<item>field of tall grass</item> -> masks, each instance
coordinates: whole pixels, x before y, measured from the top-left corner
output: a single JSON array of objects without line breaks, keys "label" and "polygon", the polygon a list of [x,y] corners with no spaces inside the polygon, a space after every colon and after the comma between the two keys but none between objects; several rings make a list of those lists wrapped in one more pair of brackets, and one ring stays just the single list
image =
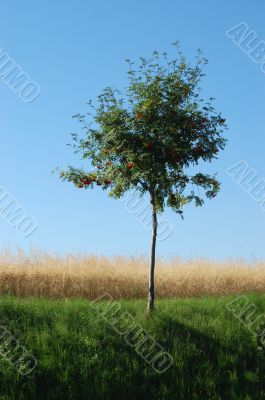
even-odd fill
[{"label": "field of tall grass", "polygon": [[[265,352],[254,335],[227,310],[226,306],[235,296],[220,298],[180,299],[158,300],[156,311],[152,318],[145,318],[146,300],[127,300],[119,301],[123,311],[129,313],[135,322],[160,344],[173,358],[173,365],[163,373],[158,373],[136,352],[134,335],[130,335],[134,347],[93,310],[89,301],[82,299],[61,299],[57,300],[0,296],[0,317],[2,325],[6,327],[37,361],[36,367],[30,375],[22,376],[10,362],[11,356],[17,359],[17,350],[9,345],[5,351],[9,350],[7,358],[0,356],[0,399],[7,400],[133,400],[265,400]],[[258,314],[265,313],[265,296],[260,294],[248,295],[249,302],[256,305]]]},{"label": "field of tall grass", "polygon": [[[89,299],[94,299],[107,292],[115,298],[133,299],[146,297],[148,278],[148,259],[144,257],[126,257],[122,256],[112,257],[104,257],[89,255],[74,255],[60,256],[34,251],[29,255],[19,251],[14,254],[4,249],[0,254],[0,294],[9,294],[19,296],[31,296],[57,298],[68,297],[81,297]],[[184,260],[177,258],[173,258],[167,261],[161,259],[157,259],[156,278],[156,294],[158,298],[197,297],[205,295],[212,295],[221,296],[231,294],[251,292],[265,292],[265,262],[260,261],[250,264],[243,261],[237,261],[215,262],[207,260]]]}]

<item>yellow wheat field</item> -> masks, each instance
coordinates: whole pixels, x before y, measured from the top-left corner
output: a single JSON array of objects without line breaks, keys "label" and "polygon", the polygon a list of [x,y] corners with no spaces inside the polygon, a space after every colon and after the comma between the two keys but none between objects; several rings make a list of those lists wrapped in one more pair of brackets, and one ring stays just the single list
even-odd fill
[{"label": "yellow wheat field", "polygon": [[[63,257],[34,251],[29,257],[20,251],[15,255],[3,250],[0,254],[0,294],[10,294],[20,296],[32,296],[56,298],[65,297],[82,297],[90,299],[94,299],[105,293],[109,293],[115,298],[122,298],[129,299],[146,297],[148,281],[148,259],[144,257],[114,257],[70,255]],[[160,298],[185,297],[193,297],[205,295],[215,295],[220,296],[233,293],[260,292],[265,292],[265,262],[256,262],[250,265],[242,261],[228,261],[220,263],[204,260],[193,260],[185,261],[177,258],[173,258],[169,261],[158,260],[156,271],[156,295]]]}]

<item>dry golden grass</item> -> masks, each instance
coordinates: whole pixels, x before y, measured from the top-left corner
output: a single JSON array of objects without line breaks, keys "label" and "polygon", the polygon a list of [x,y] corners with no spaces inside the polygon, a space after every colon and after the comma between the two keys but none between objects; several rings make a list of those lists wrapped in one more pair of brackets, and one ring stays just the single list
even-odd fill
[{"label": "dry golden grass", "polygon": [[[129,299],[146,297],[148,281],[148,260],[144,257],[106,257],[70,255],[63,257],[35,252],[28,256],[20,251],[13,255],[7,251],[1,251],[0,256],[0,294],[10,294],[20,296],[32,296],[58,298],[63,297],[82,297],[90,299],[94,299],[105,293],[109,293],[115,298],[124,298]],[[193,297],[205,295],[215,295],[220,296],[233,293],[260,292],[265,292],[265,262],[260,262],[250,265],[241,261],[229,261],[220,263],[203,260],[196,260],[184,261],[177,258],[173,258],[169,261],[158,260],[156,271],[156,295],[161,298],[184,297]]]}]

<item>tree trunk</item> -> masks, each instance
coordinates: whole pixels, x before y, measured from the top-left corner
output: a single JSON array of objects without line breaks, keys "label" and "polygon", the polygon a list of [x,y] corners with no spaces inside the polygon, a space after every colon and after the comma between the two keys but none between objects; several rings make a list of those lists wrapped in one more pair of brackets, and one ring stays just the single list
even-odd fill
[{"label": "tree trunk", "polygon": [[152,231],[151,252],[150,264],[149,279],[149,284],[148,301],[148,305],[147,309],[149,313],[153,311],[154,310],[155,290],[154,282],[155,260],[156,245],[157,231],[157,227],[158,225],[157,220],[157,216],[154,204],[153,199],[151,200],[152,212]]}]

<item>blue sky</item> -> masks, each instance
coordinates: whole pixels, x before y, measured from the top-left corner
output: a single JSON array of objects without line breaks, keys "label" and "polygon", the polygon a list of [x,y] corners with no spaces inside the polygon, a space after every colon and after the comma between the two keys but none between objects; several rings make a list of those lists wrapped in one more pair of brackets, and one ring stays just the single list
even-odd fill
[{"label": "blue sky", "polygon": [[79,166],[80,161],[65,144],[69,142],[70,132],[80,131],[80,126],[72,118],[72,114],[86,112],[86,102],[96,97],[105,86],[112,85],[122,88],[126,83],[127,64],[123,61],[128,57],[135,60],[140,56],[150,56],[153,50],[165,51],[174,56],[171,43],[179,39],[187,59],[192,61],[197,48],[201,48],[209,61],[206,71],[207,76],[202,86],[204,95],[216,97],[216,107],[226,117],[229,128],[226,134],[229,140],[228,146],[219,159],[210,165],[209,171],[217,171],[222,183],[222,192],[216,200],[207,202],[203,208],[187,207],[184,221],[168,210],[164,216],[174,225],[173,234],[166,240],[158,242],[158,255],[167,256],[225,258],[265,258],[264,233],[265,212],[255,200],[226,174],[226,169],[242,160],[246,160],[250,167],[257,171],[257,179],[265,179],[264,156],[264,126],[265,74],[256,63],[227,37],[225,32],[243,21],[258,35],[258,41],[265,40],[264,16],[265,4],[257,0],[252,2],[245,1],[221,2],[191,0],[187,2],[172,0],[162,1],[152,0],[128,2],[119,0],[113,1],[52,1],[38,2],[26,0],[22,2],[16,1],[2,3],[2,15],[0,27],[1,47],[41,88],[40,96],[31,103],[26,103],[0,79],[2,117],[0,121],[1,129],[0,186],[5,187],[12,196],[36,218],[38,225],[36,232],[28,238],[23,238],[4,219],[0,217],[1,245],[28,250],[38,247],[44,250],[58,252],[86,252],[100,254],[140,254],[149,252],[150,232],[131,214],[127,211],[122,203],[108,198],[103,190],[80,191],[50,175],[55,166],[63,167],[69,163]]}]

